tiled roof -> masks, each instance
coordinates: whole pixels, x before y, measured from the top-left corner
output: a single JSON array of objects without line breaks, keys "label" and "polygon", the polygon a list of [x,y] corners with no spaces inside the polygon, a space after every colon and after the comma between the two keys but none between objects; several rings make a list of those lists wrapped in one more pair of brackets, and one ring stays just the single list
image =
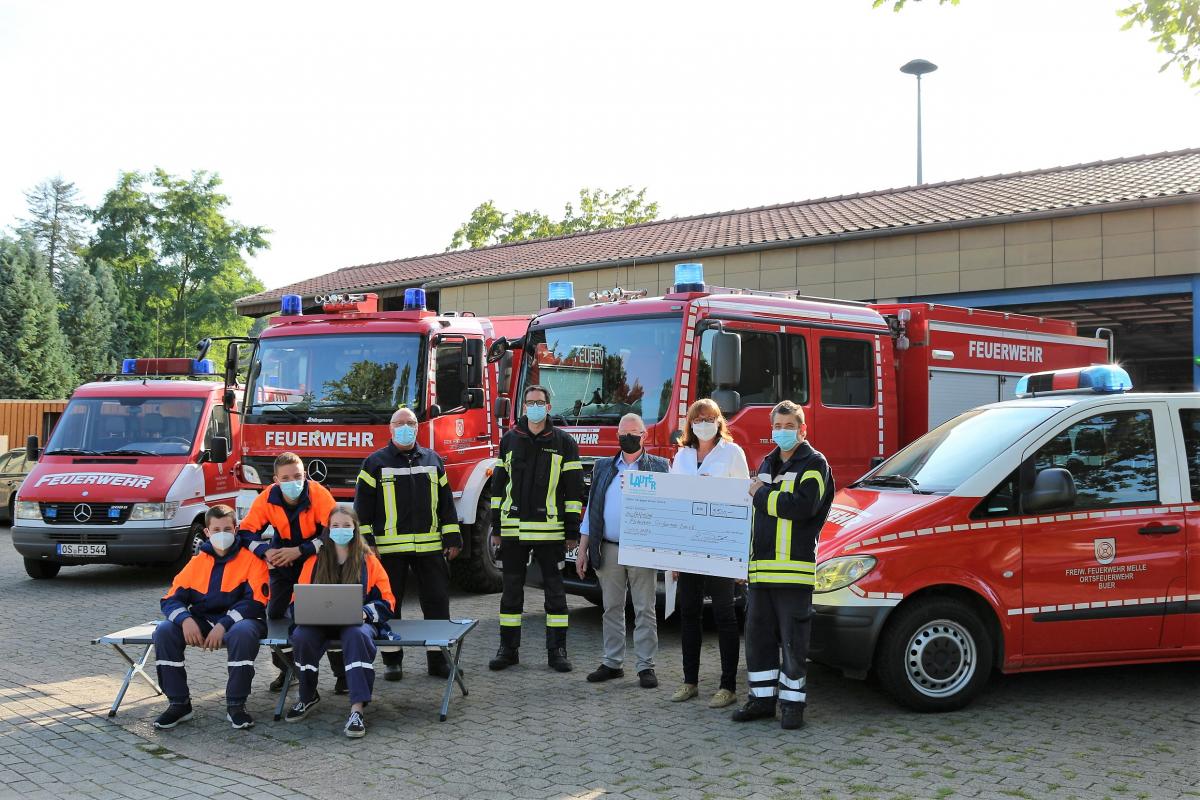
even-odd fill
[{"label": "tiled roof", "polygon": [[427,284],[432,286],[491,279],[506,276],[621,263],[660,261],[687,254],[718,254],[724,249],[793,245],[852,236],[906,232],[932,226],[951,227],[1036,215],[1066,214],[1087,208],[1100,209],[1116,204],[1200,194],[1200,150],[1193,149],[1033,171],[969,179],[650,222],[627,227],[349,267],[238,300],[237,307],[245,313],[260,313],[284,294],[310,295],[339,290],[363,290]]}]

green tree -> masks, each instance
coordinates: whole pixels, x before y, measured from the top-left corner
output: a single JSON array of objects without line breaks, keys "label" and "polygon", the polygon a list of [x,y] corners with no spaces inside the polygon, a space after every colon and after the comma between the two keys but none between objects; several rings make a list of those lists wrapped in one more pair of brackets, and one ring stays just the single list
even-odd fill
[{"label": "green tree", "polygon": [[325,396],[322,403],[333,405],[364,405],[376,409],[386,409],[394,407],[393,389],[399,364],[392,362],[381,364],[368,360],[364,360],[353,363],[342,378],[323,382]]},{"label": "green tree", "polygon": [[63,270],[79,262],[79,253],[87,241],[87,225],[91,211],[78,201],[78,192],[74,184],[58,176],[42,183],[25,193],[30,218],[19,221],[17,228],[19,234],[32,240],[44,256],[47,269],[55,285],[59,285]]},{"label": "green tree", "polygon": [[260,226],[246,226],[225,217],[229,198],[218,190],[222,182],[218,175],[199,170],[187,178],[177,178],[158,168],[152,174],[124,173],[96,212],[97,233],[88,252],[91,258],[105,261],[116,270],[128,343],[142,353],[189,355],[193,342],[207,335],[245,335],[253,322],[235,313],[233,300],[264,288],[245,263],[245,257],[269,246],[266,237],[270,230]]},{"label": "green tree", "polygon": [[[112,352],[113,332],[115,326],[114,309],[102,300],[99,280],[85,264],[75,264],[62,270],[60,326],[67,340],[75,374],[82,380],[89,380],[94,374],[112,371],[114,359]],[[106,266],[100,263],[99,268],[109,272],[108,280],[111,284],[111,275]]]},{"label": "green tree", "polygon": [[[1156,43],[1158,52],[1167,54],[1169,58],[1160,68],[1160,72],[1178,64],[1184,80],[1194,87],[1200,87],[1200,0],[1140,0],[1116,9],[1117,17],[1127,19],[1121,30],[1130,30],[1135,24],[1148,27],[1152,35],[1149,40]],[[873,8],[891,3],[893,11],[900,12],[909,0],[873,0]],[[959,5],[960,0],[938,0],[939,5]]]},{"label": "green tree", "polygon": [[57,301],[50,283],[45,278],[48,268],[35,243],[27,237],[20,241],[4,238],[0,240],[0,319],[5,320],[0,332],[0,397],[16,399],[56,399],[66,397],[77,383],[66,340],[59,326]]},{"label": "green tree", "polygon": [[562,217],[556,221],[539,210],[503,212],[489,199],[475,208],[468,219],[455,232],[447,250],[474,249],[497,244],[627,226],[657,219],[659,210],[658,203],[646,201],[646,188],[635,192],[632,187],[623,187],[612,193],[597,189],[582,188],[579,192],[578,209],[570,201],[565,205]]}]

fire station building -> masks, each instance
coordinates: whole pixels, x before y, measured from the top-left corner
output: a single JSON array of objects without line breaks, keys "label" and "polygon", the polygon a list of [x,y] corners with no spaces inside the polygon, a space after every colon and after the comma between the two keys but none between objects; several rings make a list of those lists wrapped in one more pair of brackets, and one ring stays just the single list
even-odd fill
[{"label": "fire station building", "polygon": [[1073,320],[1085,336],[1105,327],[1115,334],[1117,359],[1127,366],[1138,390],[1200,390],[1200,317],[1195,311],[1200,300],[1200,148],[1166,153],[656,221],[629,227],[350,267],[238,300],[239,312],[253,317],[275,313],[284,294],[301,294],[307,309],[315,296],[331,292],[368,291],[379,293],[382,309],[400,308],[405,287],[425,287],[431,308],[489,314],[534,313],[545,305],[549,281],[573,280],[578,303],[585,303],[589,292],[608,288],[645,289],[653,296],[669,290],[678,261],[702,261],[708,285],[781,291],[851,300],[933,302]]}]

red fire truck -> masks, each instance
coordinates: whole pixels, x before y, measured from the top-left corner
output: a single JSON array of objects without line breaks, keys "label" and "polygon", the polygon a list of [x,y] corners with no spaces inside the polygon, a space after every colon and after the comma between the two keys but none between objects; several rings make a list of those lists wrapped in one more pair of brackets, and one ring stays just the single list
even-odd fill
[{"label": "red fire truck", "polygon": [[37,437],[29,437],[27,458],[38,462],[23,483],[15,503],[12,536],[14,547],[24,559],[26,571],[33,578],[54,578],[63,566],[102,563],[129,564],[187,562],[202,538],[203,516],[209,505],[234,502],[237,489],[230,455],[239,435],[239,420],[227,410],[236,403],[237,390],[221,383],[211,361],[203,358],[208,348],[203,342],[200,358],[125,359],[121,373],[76,388],[45,448],[40,453]]},{"label": "red fire truck", "polygon": [[[647,424],[646,448],[670,459],[689,404],[709,396],[719,404],[753,468],[772,448],[769,413],[773,405],[786,398],[803,406],[814,446],[826,454],[838,485],[845,485],[933,427],[969,408],[1011,398],[1018,378],[1028,372],[1107,363],[1111,341],[1077,336],[1074,323],[998,312],[920,303],[879,305],[799,296],[795,293],[754,291],[705,286],[701,264],[680,264],[672,292],[656,299],[618,289],[593,293],[592,304],[576,307],[570,283],[551,284],[550,308],[534,317],[524,338],[510,346],[522,348],[520,387],[538,382],[552,391],[553,421],[577,439],[584,462],[617,452],[616,426],[623,413],[638,413]],[[572,591],[598,598],[594,580],[578,581],[570,564],[564,572]]]},{"label": "red fire truck", "polygon": [[[406,406],[416,411],[420,422],[418,441],[443,456],[464,530],[464,550],[452,565],[456,583],[474,591],[498,591],[501,579],[490,544],[487,484],[500,432],[488,406],[506,390],[513,371],[511,357],[490,365],[484,357],[488,347],[499,335],[518,336],[527,328],[529,317],[482,317],[427,311],[423,290],[409,289],[403,311],[379,311],[376,294],[334,294],[316,297],[319,313],[304,314],[299,295],[284,296],[280,313],[251,345],[241,444],[239,509],[244,512],[257,493],[272,481],[274,457],[287,450],[302,456],[308,476],[324,485],[340,500],[351,502],[363,458],[389,442],[389,419],[397,407]],[[226,365],[226,381],[234,381],[239,368],[236,355]]]}]

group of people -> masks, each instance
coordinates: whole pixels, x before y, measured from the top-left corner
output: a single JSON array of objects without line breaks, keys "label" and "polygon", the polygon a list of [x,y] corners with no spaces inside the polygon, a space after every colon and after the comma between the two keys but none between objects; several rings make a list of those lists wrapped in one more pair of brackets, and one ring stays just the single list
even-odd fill
[{"label": "group of people", "polygon": [[[290,637],[300,697],[285,715],[288,723],[303,720],[320,700],[316,682],[322,655],[329,659],[336,694],[348,694],[351,706],[343,732],[352,739],[366,735],[364,710],[372,697],[377,640],[388,638],[387,620],[400,615],[399,601],[412,574],[425,619],[449,619],[449,565],[463,545],[444,462],[436,452],[416,444],[418,419],[410,409],[400,408],[391,419],[391,442],[365,459],[358,477],[353,507],[338,504],[324,486],[307,479],[300,457],[288,452],[275,458],[273,484],[261,493],[240,523],[232,507],[217,505],[205,514],[205,541],[160,602],[165,619],[154,632],[159,681],[170,703],[154,726],[169,729],[193,716],[184,665],[184,646],[228,650],[227,719],[238,730],[255,724],[245,707],[267,619],[292,619]],[[644,450],[645,422],[632,413],[619,420],[619,453],[595,461],[585,515],[583,467],[574,438],[552,425],[550,392],[535,384],[525,389],[521,419],[503,436],[490,487],[493,539],[503,573],[499,647],[488,668],[499,671],[519,663],[526,566],[532,558],[540,567],[545,597],[547,665],[560,673],[573,670],[566,650],[568,611],[562,573],[567,548],[578,546],[576,569],[581,578],[593,567],[603,593],[603,659],[586,680],[595,683],[623,677],[626,597],[631,595],[635,611],[634,644],[640,686],[655,689],[657,570],[619,565],[622,472],[637,470],[750,479],[746,455],[734,442],[716,402],[699,399],[688,411],[679,449],[671,463]],[[754,509],[747,583],[746,642],[749,698],[732,716],[737,722],[776,716],[777,704],[783,728],[801,727],[806,700],[805,669],[817,537],[833,498],[833,482],[825,458],[807,443],[803,409],[787,400],[771,409],[774,449],[761,464],[748,489]],[[704,597],[710,597],[719,637],[722,677],[708,705],[719,709],[736,703],[739,645],[734,579],[674,573],[681,622],[684,681],[671,700],[684,702],[698,695]],[[296,584],[361,584],[363,595],[363,623],[340,627],[293,624]],[[402,650],[383,652],[385,680],[403,679]],[[450,668],[441,652],[427,652],[427,672],[445,678]],[[282,689],[288,671],[277,655],[272,691]]]}]

